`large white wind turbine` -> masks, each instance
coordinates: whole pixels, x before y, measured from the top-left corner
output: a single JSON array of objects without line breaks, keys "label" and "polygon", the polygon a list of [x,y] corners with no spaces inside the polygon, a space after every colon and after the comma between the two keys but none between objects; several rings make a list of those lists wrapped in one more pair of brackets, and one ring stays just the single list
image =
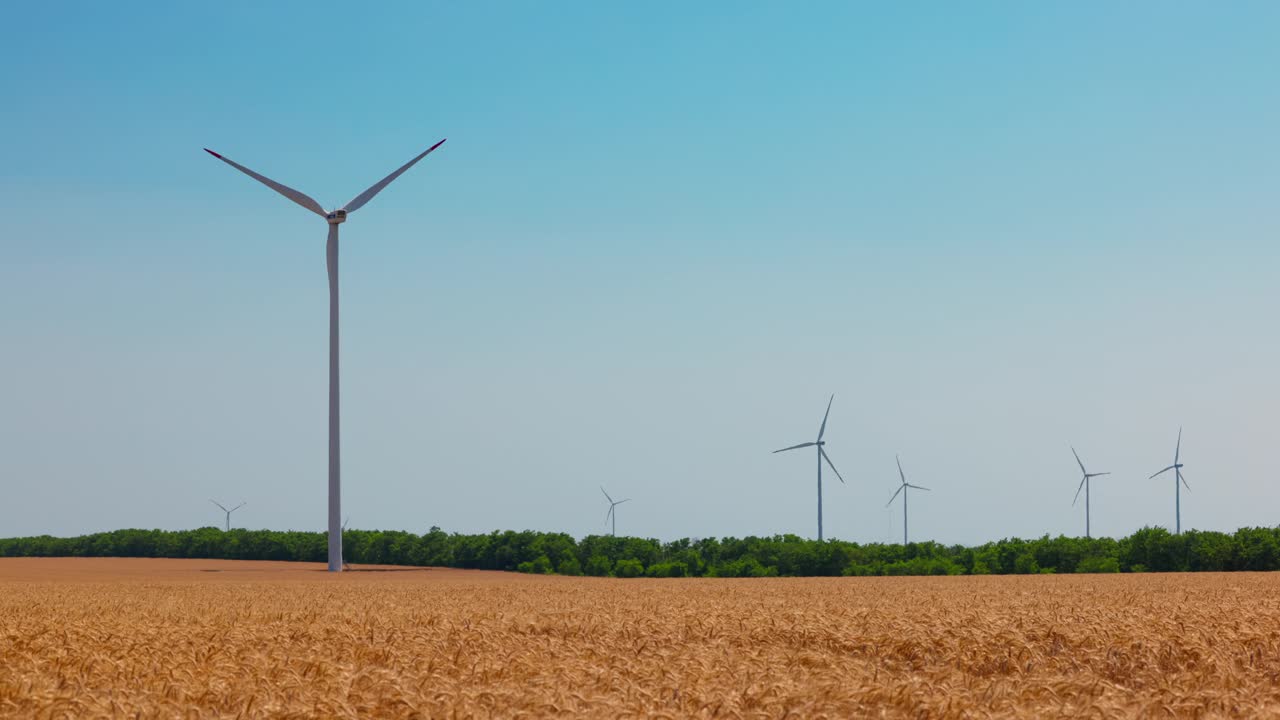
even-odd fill
[{"label": "large white wind turbine", "polygon": [[1180,454],[1180,444],[1182,429],[1180,426],[1175,453],[1174,463],[1149,477],[1149,480],[1170,470],[1175,470],[1175,533],[1180,535],[1180,487],[1185,485],[1189,492],[1190,489],[1182,475],[1181,470],[1184,465],[1179,462]]},{"label": "large white wind turbine", "polygon": [[230,518],[232,513],[237,510],[246,505],[248,503],[244,502],[231,509],[228,509],[210,498],[210,502],[214,504],[222,510],[224,511],[226,518],[226,523],[225,528],[228,532],[230,528]]},{"label": "large white wind turbine", "polygon": [[1089,473],[1086,469],[1078,454],[1072,445],[1072,450],[1082,472],[1082,480],[1072,504],[1075,505],[1078,500],[1081,491],[1083,488],[1086,499],[1086,538],[1091,538],[1090,515],[1090,480],[1094,477],[1109,475],[1111,472]]},{"label": "large white wind turbine", "polygon": [[904,536],[903,542],[904,548],[908,543],[908,496],[907,489],[914,489],[928,491],[931,489],[911,484],[907,482],[898,456],[895,456],[900,474],[901,484],[888,503],[885,505],[887,509],[901,492],[903,499],[904,521]]},{"label": "large white wind turbine", "polygon": [[796,445],[774,451],[774,454],[786,451],[813,446],[817,448],[817,476],[818,540],[822,541],[823,537],[822,486],[822,464],[824,459],[843,484],[843,479],[825,451],[823,437],[826,425],[834,395],[831,395],[816,441]]},{"label": "large white wind turbine", "polygon": [[341,517],[339,402],[339,312],[338,253],[339,225],[409,168],[440,146],[446,140],[441,140],[386,177],[357,196],[341,208],[326,212],[318,202],[305,194],[263,176],[207,148],[206,152],[255,179],[301,206],[324,218],[329,226],[327,241],[327,262],[330,296],[329,396],[329,490],[328,535],[328,570],[339,573],[342,569],[342,546]]},{"label": "large white wind turbine", "polygon": [[612,523],[611,531],[611,535],[616,537],[616,506],[628,502],[631,498],[627,498],[619,501],[613,501],[611,497],[601,485],[602,491],[610,504],[609,508],[606,515],[606,523]]}]

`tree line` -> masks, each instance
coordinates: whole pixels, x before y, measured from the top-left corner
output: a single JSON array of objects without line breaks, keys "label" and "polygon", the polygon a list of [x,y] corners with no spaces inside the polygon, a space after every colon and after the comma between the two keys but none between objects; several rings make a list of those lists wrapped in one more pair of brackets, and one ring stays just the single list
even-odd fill
[{"label": "tree line", "polygon": [[[1244,528],[1232,533],[1200,531],[1172,534],[1162,528],[1144,528],[1122,539],[1053,537],[1003,539],[974,547],[923,542],[904,545],[810,540],[791,535],[764,537],[685,539],[666,542],[653,539],[591,535],[578,540],[565,533],[502,531],[472,535],[444,532],[435,526],[423,535],[400,531],[345,530],[344,553],[346,563],[422,566],[617,577],[725,577],[946,575],[1217,571],[1267,571],[1280,569],[1280,528]],[[67,538],[47,536],[0,539],[0,557],[135,557],[266,560],[325,562],[327,549],[325,532],[203,528],[183,531],[128,529]]]}]

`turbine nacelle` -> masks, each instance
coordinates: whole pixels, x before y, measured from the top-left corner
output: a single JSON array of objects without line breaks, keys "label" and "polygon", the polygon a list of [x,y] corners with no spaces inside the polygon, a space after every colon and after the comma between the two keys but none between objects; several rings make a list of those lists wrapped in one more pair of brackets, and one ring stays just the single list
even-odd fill
[{"label": "turbine nacelle", "polygon": [[343,209],[338,209],[327,213],[325,216],[326,221],[333,226],[345,222],[347,215],[347,210]]}]

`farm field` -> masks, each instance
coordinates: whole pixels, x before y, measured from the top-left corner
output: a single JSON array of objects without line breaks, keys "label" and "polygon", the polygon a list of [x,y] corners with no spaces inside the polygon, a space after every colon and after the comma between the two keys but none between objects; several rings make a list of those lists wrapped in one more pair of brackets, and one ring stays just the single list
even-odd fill
[{"label": "farm field", "polygon": [[9,717],[722,717],[778,718],[1113,717],[1259,717],[1280,715],[1280,575],[1250,574],[617,580],[431,569],[364,567],[336,577],[317,564],[194,560],[0,558],[0,716]]}]

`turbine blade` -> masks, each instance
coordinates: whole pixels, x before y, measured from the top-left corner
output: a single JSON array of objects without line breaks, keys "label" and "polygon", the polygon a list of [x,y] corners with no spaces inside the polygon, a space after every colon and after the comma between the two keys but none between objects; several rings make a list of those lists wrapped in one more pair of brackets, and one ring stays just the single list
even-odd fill
[{"label": "turbine blade", "polygon": [[235,512],[234,511],[239,509],[247,504],[247,502],[242,502],[242,503],[238,505],[234,508],[232,508],[231,512]]},{"label": "turbine blade", "polygon": [[1168,471],[1168,470],[1175,469],[1176,465],[1172,465],[1165,468],[1150,476],[1149,475],[1149,479],[1152,479]]},{"label": "turbine blade", "polygon": [[888,502],[885,507],[889,507],[896,498],[903,490],[906,486],[904,484],[899,486],[897,490]]},{"label": "turbine blade", "polygon": [[1078,454],[1072,446],[1072,451],[1082,471],[1082,473],[1087,474],[1087,470],[1085,468]]},{"label": "turbine blade", "polygon": [[374,185],[369,188],[345,205],[343,209],[349,214],[354,212],[364,205],[375,196],[389,184],[423,158],[444,143],[444,139],[438,142]]},{"label": "turbine blade", "polygon": [[1082,480],[1073,499],[1072,506],[1075,506],[1078,500],[1078,498],[1086,483],[1087,475]]},{"label": "turbine blade", "polygon": [[1176,448],[1175,451],[1175,465],[1179,463],[1180,451],[1180,442],[1182,433],[1182,429],[1180,426],[1179,430]]},{"label": "turbine blade", "polygon": [[931,491],[929,488],[921,486],[911,484],[907,484],[908,487],[915,489],[927,491]]},{"label": "turbine blade", "polygon": [[206,152],[255,179],[296,203],[322,217],[327,215],[320,204],[312,198],[303,193],[261,175],[205,147]]},{"label": "turbine blade", "polygon": [[818,437],[819,442],[822,439],[832,403],[834,398],[834,394],[833,393],[829,400],[829,401],[820,429]]},{"label": "turbine blade", "polygon": [[607,528],[609,520],[613,513],[614,506],[612,504],[607,511],[604,523]]},{"label": "turbine blade", "polygon": [[897,461],[897,465],[900,473],[900,478],[903,484],[906,484],[905,475],[900,462],[900,458],[895,454],[895,460]]},{"label": "turbine blade", "polygon": [[778,450],[773,451],[772,455],[773,454],[791,450],[813,446],[817,444],[816,442],[808,442],[788,447]]},{"label": "turbine blade", "polygon": [[227,512],[226,508],[219,503],[211,499],[209,501],[214,504],[218,507],[225,512]]},{"label": "turbine blade", "polygon": [[1110,475],[1112,472],[1100,472],[1098,473],[1086,474],[1086,477],[1092,478],[1093,477],[1103,476]]},{"label": "turbine blade", "polygon": [[1177,471],[1177,476],[1178,480],[1182,482],[1183,486],[1190,492],[1190,488],[1182,474],[1180,468]]},{"label": "turbine blade", "polygon": [[632,499],[628,498],[620,501],[618,501],[614,504],[617,505],[622,504],[631,500]]},{"label": "turbine blade", "polygon": [[601,491],[610,503],[613,503],[612,499],[604,489],[603,486],[600,486]]},{"label": "turbine blade", "polygon": [[845,484],[845,482],[840,474],[827,454],[824,449],[820,447],[819,450],[821,455],[823,459],[825,459],[828,465],[842,483]]}]

